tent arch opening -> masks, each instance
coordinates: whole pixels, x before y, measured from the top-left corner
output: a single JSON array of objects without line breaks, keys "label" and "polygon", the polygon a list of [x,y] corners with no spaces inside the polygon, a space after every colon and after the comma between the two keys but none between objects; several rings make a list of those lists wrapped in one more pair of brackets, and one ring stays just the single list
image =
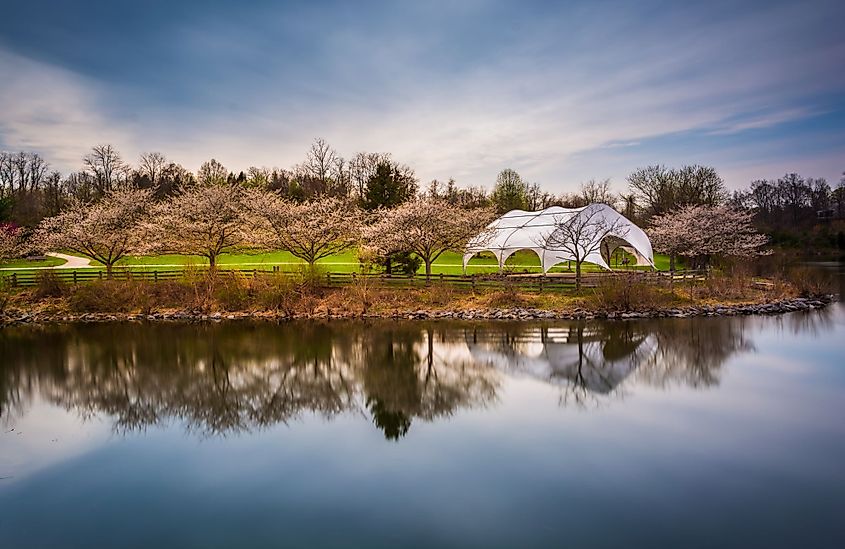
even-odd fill
[{"label": "tent arch opening", "polygon": [[[578,260],[571,250],[576,250],[584,262],[596,264],[606,269],[611,269],[609,262],[612,252],[620,248],[636,257],[638,265],[654,266],[653,250],[649,239],[643,230],[609,206],[602,204],[593,204],[580,208],[564,208],[555,206],[534,212],[515,210],[508,212],[489,224],[484,232],[468,243],[463,258],[464,271],[470,259],[480,251],[490,251],[499,259],[500,271],[507,258],[517,251],[527,249],[536,253],[540,259],[542,270],[545,274],[554,266],[564,262]],[[603,223],[607,229],[581,242],[560,244],[563,238],[561,226],[567,223],[588,222]]]}]

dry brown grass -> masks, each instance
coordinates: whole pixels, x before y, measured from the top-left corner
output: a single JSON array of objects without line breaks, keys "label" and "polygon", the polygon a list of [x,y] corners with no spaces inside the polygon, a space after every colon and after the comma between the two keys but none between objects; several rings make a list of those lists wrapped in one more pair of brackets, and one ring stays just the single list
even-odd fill
[{"label": "dry brown grass", "polygon": [[599,312],[643,311],[699,304],[727,304],[771,301],[799,294],[813,295],[821,290],[816,277],[796,278],[798,286],[784,278],[763,282],[747,274],[715,274],[705,279],[677,282],[672,289],[667,282],[659,283],[633,274],[607,277],[596,288],[584,290],[581,295],[551,291],[539,293],[512,285],[477,290],[438,283],[410,288],[394,288],[381,286],[368,279],[359,279],[350,285],[338,288],[325,288],[323,274],[303,271],[297,277],[278,273],[254,277],[250,274],[223,272],[213,276],[198,271],[180,279],[154,283],[128,279],[94,281],[77,285],[66,285],[46,273],[35,288],[6,292],[0,296],[0,309],[6,301],[9,308],[42,309],[80,313],[150,313],[168,311],[186,311],[194,313],[232,312],[266,312],[291,317],[302,315],[327,314],[331,316],[389,315],[421,310],[472,310],[526,308],[570,312],[578,309]]},{"label": "dry brown grass", "polygon": [[36,284],[34,292],[35,299],[54,298],[61,297],[66,294],[67,286],[57,275],[53,270],[43,270],[38,272],[36,279]]},{"label": "dry brown grass", "polygon": [[778,282],[783,285],[791,287],[800,297],[816,297],[824,295],[836,293],[837,289],[837,279],[833,272],[822,272],[818,269],[813,269],[803,266],[786,269],[778,278]]},{"label": "dry brown grass", "polygon": [[635,273],[622,273],[617,275],[602,278],[585,301],[588,308],[601,311],[626,312],[630,311],[655,310],[679,305],[682,299],[672,291],[668,284],[659,284],[647,280]]}]

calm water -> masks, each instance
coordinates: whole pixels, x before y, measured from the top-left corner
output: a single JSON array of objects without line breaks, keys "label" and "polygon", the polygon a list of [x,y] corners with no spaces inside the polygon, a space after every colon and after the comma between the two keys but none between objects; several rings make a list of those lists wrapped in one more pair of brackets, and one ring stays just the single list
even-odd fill
[{"label": "calm water", "polygon": [[845,532],[845,306],[836,305],[822,312],[767,318],[735,318],[602,323],[334,323],[178,325],[141,324],[17,327],[0,330],[0,547],[28,547],[535,546],[647,547],[651,546],[844,547]]}]

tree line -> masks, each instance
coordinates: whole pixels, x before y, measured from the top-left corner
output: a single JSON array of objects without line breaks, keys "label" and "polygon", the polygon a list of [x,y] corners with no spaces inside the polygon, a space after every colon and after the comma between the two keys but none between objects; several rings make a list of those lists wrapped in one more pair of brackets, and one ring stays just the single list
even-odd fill
[{"label": "tree line", "polygon": [[715,169],[704,166],[686,166],[676,170],[657,165],[636,170],[627,178],[628,192],[612,192],[610,180],[591,180],[582,184],[578,192],[553,194],[525,180],[513,169],[505,169],[499,174],[491,191],[479,186],[459,187],[452,178],[445,181],[434,180],[422,188],[412,168],[393,159],[390,153],[359,152],[347,160],[322,139],[316,139],[307,152],[305,160],[291,168],[250,167],[246,171],[232,172],[215,159],[204,162],[195,174],[158,152],[143,153],[132,167],[113,145],[96,145],[82,160],[82,169],[65,175],[52,169],[44,158],[33,152],[0,152],[0,222],[10,222],[23,227],[33,227],[45,217],[56,215],[71,200],[94,202],[116,187],[127,186],[152,190],[155,199],[162,199],[194,184],[232,183],[246,187],[270,190],[285,198],[303,201],[325,196],[351,200],[366,210],[395,206],[419,193],[466,207],[492,206],[499,214],[514,209],[536,210],[552,206],[581,207],[591,203],[606,203],[631,219],[645,222],[651,217],[688,205],[715,205],[726,202],[755,211],[755,221],[767,226],[783,225],[799,227],[826,218],[842,218],[845,214],[845,173],[834,189],[824,178],[805,178],[793,172],[775,180],[755,180],[745,189],[729,194]]},{"label": "tree line", "polygon": [[[35,152],[0,152],[0,257],[8,258],[27,250],[68,249],[101,262],[109,268],[128,254],[172,252],[205,257],[213,268],[220,254],[242,249],[286,249],[309,264],[357,245],[365,257],[381,263],[389,272],[393,265],[412,273],[423,263],[430,274],[431,263],[447,249],[459,249],[496,214],[515,209],[536,210],[555,205],[573,208],[595,203],[607,204],[657,236],[655,248],[675,256],[708,258],[716,248],[730,254],[729,245],[744,252],[760,249],[750,223],[771,231],[773,227],[798,227],[842,216],[845,175],[834,190],[826,181],[789,174],[776,181],[754,181],[748,189],[730,194],[714,167],[693,165],[673,168],[657,165],[638,169],[627,177],[627,192],[613,193],[609,180],[587,180],[576,193],[551,194],[508,168],[499,173],[491,192],[482,187],[459,187],[452,178],[445,183],[435,180],[422,188],[412,168],[393,159],[389,153],[358,153],[347,160],[320,138],[311,145],[304,161],[289,169],[252,167],[236,174],[214,159],[204,162],[195,174],[157,152],[143,153],[132,167],[112,145],[97,145],[82,160],[82,170],[63,176]],[[717,236],[703,237],[705,227],[725,233],[726,227],[706,222],[713,218],[731,220],[735,230],[750,237],[714,246]]]}]

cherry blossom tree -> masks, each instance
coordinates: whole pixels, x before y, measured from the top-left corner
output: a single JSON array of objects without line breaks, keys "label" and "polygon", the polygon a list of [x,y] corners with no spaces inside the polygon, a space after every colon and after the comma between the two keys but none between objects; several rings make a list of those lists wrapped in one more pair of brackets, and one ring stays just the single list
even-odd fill
[{"label": "cherry blossom tree", "polygon": [[374,248],[385,254],[400,252],[411,252],[419,256],[425,266],[426,277],[430,279],[432,263],[447,250],[462,251],[469,240],[484,232],[485,227],[494,215],[493,210],[487,208],[465,209],[451,204],[443,200],[431,198],[419,198],[405,203],[391,210],[380,211],[380,220],[365,231],[365,240]]},{"label": "cherry blossom tree", "polygon": [[10,223],[0,223],[0,261],[4,261],[12,259],[19,256],[22,251],[21,229]]},{"label": "cherry blossom tree", "polygon": [[105,265],[110,278],[114,265],[125,256],[134,253],[141,253],[145,247],[146,239],[143,224],[149,213],[152,201],[152,192],[148,190],[121,187],[108,191],[99,202],[91,204],[75,200],[58,215],[44,219],[38,227],[33,238],[33,246],[46,250],[66,250],[99,262]]},{"label": "cherry blossom tree", "polygon": [[362,218],[361,211],[347,200],[325,196],[315,200],[299,203],[284,199],[276,193],[261,191],[250,191],[247,200],[252,214],[261,221],[261,241],[264,247],[272,249],[284,249],[313,267],[318,260],[342,252],[355,246],[359,241]]},{"label": "cherry blossom tree", "polygon": [[624,238],[628,231],[621,219],[607,219],[604,214],[602,205],[595,204],[585,207],[579,214],[555,216],[554,225],[549,234],[538,239],[547,249],[560,251],[571,257],[575,264],[576,272],[576,291],[580,291],[582,278],[582,265],[590,255],[601,252],[603,241],[612,235],[617,238]]},{"label": "cherry blossom tree", "polygon": [[671,213],[658,216],[652,219],[649,235],[656,250],[668,254],[696,259],[700,263],[706,264],[713,255],[722,255],[740,257],[749,257],[769,253],[763,248],[769,240],[752,226],[752,213],[723,205],[721,206],[688,206]]},{"label": "cherry blossom tree", "polygon": [[156,206],[151,219],[146,225],[151,251],[200,256],[206,258],[212,271],[216,269],[218,259],[221,254],[255,248],[258,240],[258,231],[246,207],[243,190],[238,186],[224,184],[204,186],[191,186],[181,191],[170,199]]}]

